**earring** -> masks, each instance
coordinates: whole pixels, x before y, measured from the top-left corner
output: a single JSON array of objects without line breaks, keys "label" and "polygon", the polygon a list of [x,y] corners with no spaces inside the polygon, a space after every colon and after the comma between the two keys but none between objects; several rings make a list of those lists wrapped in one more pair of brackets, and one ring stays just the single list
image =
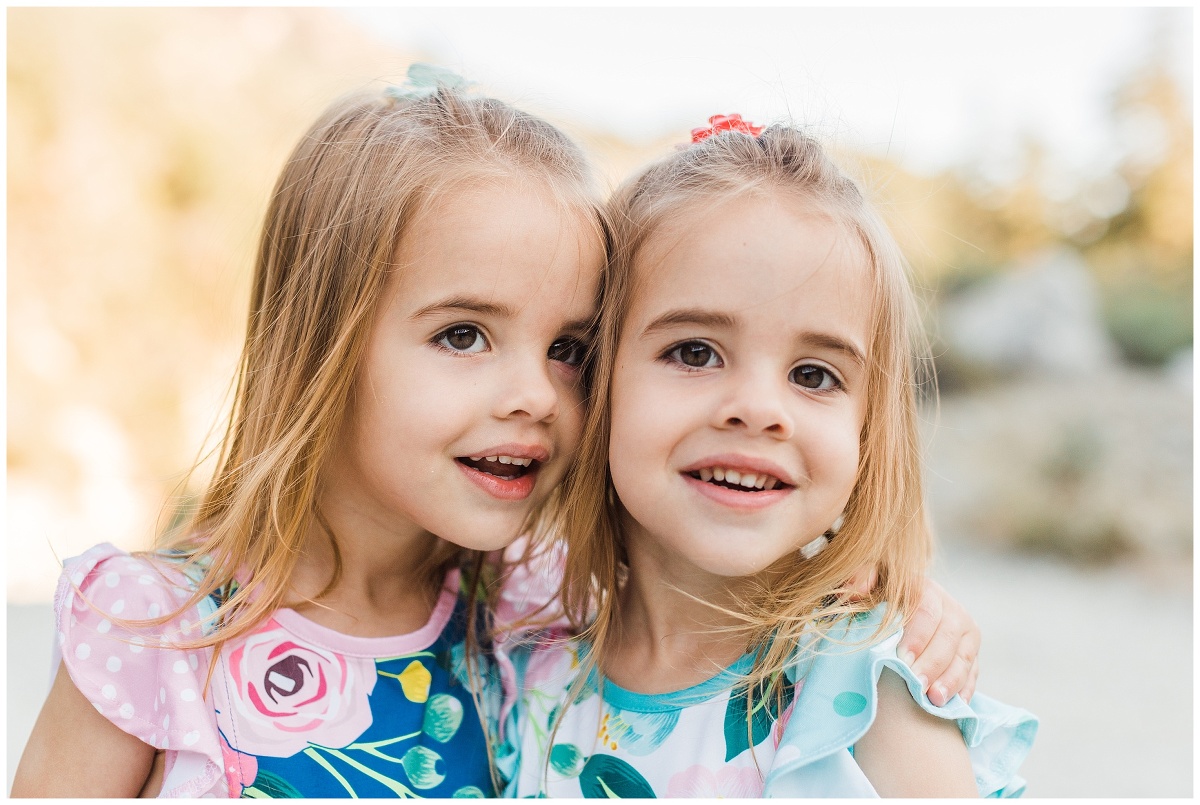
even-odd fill
[{"label": "earring", "polygon": [[845,516],[844,513],[839,515],[832,525],[828,530],[818,537],[800,548],[800,552],[806,560],[811,559],[822,551],[837,534],[841,529],[844,523]]}]

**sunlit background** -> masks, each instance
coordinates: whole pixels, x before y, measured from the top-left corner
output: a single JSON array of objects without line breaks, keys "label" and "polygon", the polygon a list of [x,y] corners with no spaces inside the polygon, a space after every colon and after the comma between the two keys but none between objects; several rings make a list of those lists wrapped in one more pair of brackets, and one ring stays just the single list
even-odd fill
[{"label": "sunlit background", "polygon": [[7,534],[9,778],[48,682],[50,607],[59,561],[103,540],[131,549],[149,547],[220,416],[237,357],[256,231],[273,180],[295,139],[328,101],[340,93],[400,80],[411,61],[430,61],[458,71],[487,91],[557,122],[586,146],[609,185],[681,142],[711,114],[737,112],[757,123],[786,118],[811,127],[879,202],[905,247],[924,297],[939,359],[940,410],[928,409],[929,494],[942,547],[936,577],[968,606],[984,629],[982,689],[1042,715],[1042,733],[1025,770],[1032,796],[1189,796],[1192,792],[1192,616],[1193,14],[1191,9],[468,9],[24,9],[8,9],[8,387]]}]

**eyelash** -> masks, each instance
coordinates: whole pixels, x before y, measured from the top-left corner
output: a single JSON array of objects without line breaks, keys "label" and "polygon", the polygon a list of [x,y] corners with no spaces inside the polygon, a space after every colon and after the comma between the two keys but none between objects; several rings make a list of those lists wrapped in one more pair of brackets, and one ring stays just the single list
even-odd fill
[{"label": "eyelash", "polygon": [[[441,331],[434,336],[431,342],[435,346],[452,354],[458,355],[475,354],[484,350],[473,351],[469,348],[459,349],[447,343],[452,334],[471,332],[475,334],[483,341],[484,349],[490,348],[490,344],[480,328],[474,325],[459,323],[451,326]],[[476,341],[471,346],[475,346]]]},{"label": "eyelash", "polygon": [[[661,354],[660,359],[675,366],[688,373],[703,371],[707,369],[723,367],[724,363],[716,349],[705,341],[693,339],[675,344],[670,347]],[[845,384],[834,371],[822,365],[813,363],[802,363],[790,369],[788,373],[789,382],[811,393],[822,394],[845,390]],[[792,379],[792,375],[803,369],[815,369],[823,373],[828,378],[832,385],[828,388],[811,388],[807,386],[803,386]],[[694,366],[685,362],[683,358],[683,350],[691,346],[705,347],[718,362],[718,366]]]},{"label": "eyelash", "polygon": [[[454,355],[471,355],[490,350],[491,345],[483,331],[476,325],[462,323],[451,326],[437,333],[430,342],[436,347]],[[583,362],[588,346],[587,342],[574,336],[560,336],[554,340],[546,354],[549,359],[573,368],[580,366]],[[447,342],[455,334],[460,334],[473,333],[477,338],[469,347],[460,349]],[[481,339],[484,347],[477,350],[473,349]]]},{"label": "eyelash", "polygon": [[[716,349],[705,341],[693,339],[675,344],[670,347],[661,355],[660,359],[678,366],[685,371],[694,372],[712,368],[719,368],[724,365]],[[683,350],[690,346],[699,346],[708,350],[719,362],[718,367],[702,366],[693,366],[686,363],[683,359]]]}]

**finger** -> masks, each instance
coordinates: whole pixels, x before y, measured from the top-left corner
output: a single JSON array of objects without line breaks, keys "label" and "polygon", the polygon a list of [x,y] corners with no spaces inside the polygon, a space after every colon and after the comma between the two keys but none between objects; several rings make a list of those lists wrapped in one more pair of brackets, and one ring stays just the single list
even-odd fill
[{"label": "finger", "polygon": [[980,671],[978,660],[976,660],[971,669],[967,683],[960,692],[960,695],[968,704],[974,696]]},{"label": "finger", "polygon": [[958,612],[950,616],[943,616],[936,631],[927,644],[911,665],[914,672],[929,683],[939,679],[949,671],[956,658],[961,657],[965,664],[957,684],[948,693],[953,695],[965,679],[965,674],[974,660],[978,645],[973,634],[964,634],[964,629],[971,621]]},{"label": "finger", "polygon": [[927,579],[918,607],[904,630],[904,634],[899,647],[900,658],[912,667],[916,659],[922,656],[938,628],[942,618],[943,598],[940,586],[931,580]]},{"label": "finger", "polygon": [[970,678],[972,666],[970,660],[957,654],[952,660],[947,670],[929,686],[928,694],[930,701],[939,706],[945,705],[955,694],[960,692]]},{"label": "finger", "polygon": [[850,579],[846,585],[847,592],[846,597],[850,600],[868,597],[878,582],[878,570],[876,564],[867,564],[859,568]]}]

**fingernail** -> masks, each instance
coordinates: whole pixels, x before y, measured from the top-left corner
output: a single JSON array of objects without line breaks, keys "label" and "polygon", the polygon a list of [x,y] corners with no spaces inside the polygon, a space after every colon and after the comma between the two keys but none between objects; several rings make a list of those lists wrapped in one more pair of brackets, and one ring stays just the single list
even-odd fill
[{"label": "fingernail", "polygon": [[947,692],[944,686],[939,684],[934,687],[934,692],[935,696],[931,696],[932,701],[939,706],[943,706],[949,699]]},{"label": "fingernail", "polygon": [[915,655],[911,651],[907,650],[903,650],[900,655],[900,659],[907,665],[911,666],[915,660]]},{"label": "fingernail", "polygon": [[922,690],[926,690],[929,684],[927,678],[923,675],[918,675],[917,678],[920,684]]}]

